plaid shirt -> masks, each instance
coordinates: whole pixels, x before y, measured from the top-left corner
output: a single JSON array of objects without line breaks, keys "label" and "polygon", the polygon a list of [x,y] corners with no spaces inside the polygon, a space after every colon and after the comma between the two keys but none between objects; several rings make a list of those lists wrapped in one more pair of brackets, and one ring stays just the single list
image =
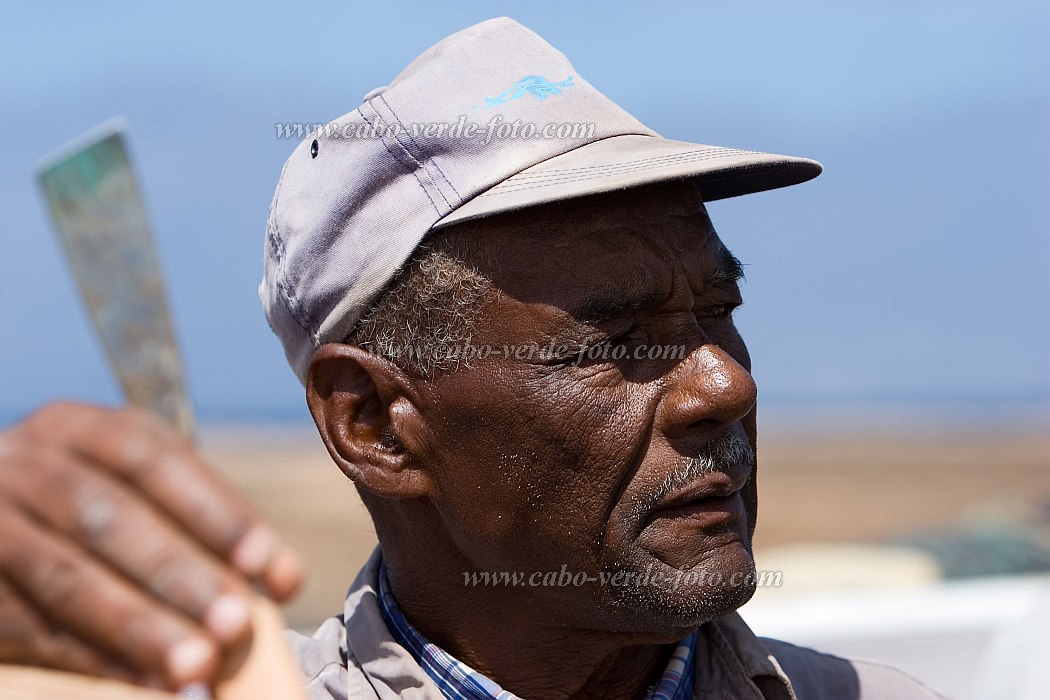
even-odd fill
[{"label": "plaid shirt", "polygon": [[[381,613],[392,635],[402,647],[406,649],[449,700],[520,700],[516,695],[503,689],[490,679],[456,659],[421,635],[406,619],[397,606],[390,589],[385,566],[380,564],[378,580],[378,590]],[[678,644],[659,682],[648,693],[647,700],[684,700],[691,697],[695,664],[696,631]]]}]

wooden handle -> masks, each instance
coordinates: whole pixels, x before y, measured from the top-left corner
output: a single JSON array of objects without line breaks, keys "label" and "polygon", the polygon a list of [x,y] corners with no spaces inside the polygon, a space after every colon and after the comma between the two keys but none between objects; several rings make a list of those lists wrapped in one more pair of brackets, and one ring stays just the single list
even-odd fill
[{"label": "wooden handle", "polygon": [[[283,619],[278,608],[267,599],[258,596],[253,603],[252,638],[230,653],[215,689],[215,700],[306,700],[304,681],[284,637]],[[52,670],[0,664],[0,700],[176,700],[177,696],[169,693],[132,686],[125,683]]]},{"label": "wooden handle", "polygon": [[0,665],[0,700],[64,700],[68,699],[87,700],[177,700],[175,695],[129,685],[125,683],[51,670],[18,666]]},{"label": "wooden handle", "polygon": [[263,698],[278,700],[306,700],[305,683],[284,636],[284,621],[280,611],[270,600],[257,596],[252,607],[252,638],[228,656],[223,672],[215,690],[217,700],[259,700]]}]

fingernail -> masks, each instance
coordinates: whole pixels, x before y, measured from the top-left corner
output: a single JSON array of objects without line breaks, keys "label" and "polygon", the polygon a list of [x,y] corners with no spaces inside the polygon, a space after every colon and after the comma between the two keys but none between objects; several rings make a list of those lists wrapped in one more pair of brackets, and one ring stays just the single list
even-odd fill
[{"label": "fingernail", "polygon": [[290,548],[282,547],[273,557],[267,569],[265,581],[272,593],[282,599],[286,599],[296,593],[302,583],[303,575],[303,565],[300,557]]},{"label": "fingernail", "polygon": [[257,576],[264,571],[276,545],[276,539],[269,529],[264,526],[258,525],[250,529],[242,538],[232,553],[231,560],[235,566],[248,576]]},{"label": "fingernail", "polygon": [[245,631],[249,623],[250,613],[248,606],[241,598],[231,594],[224,594],[212,602],[207,608],[204,619],[205,626],[223,642],[230,642],[239,638]]},{"label": "fingernail", "polygon": [[177,643],[169,652],[167,658],[168,672],[177,683],[184,683],[204,677],[206,669],[213,659],[213,646],[205,640],[198,638],[190,638]]}]

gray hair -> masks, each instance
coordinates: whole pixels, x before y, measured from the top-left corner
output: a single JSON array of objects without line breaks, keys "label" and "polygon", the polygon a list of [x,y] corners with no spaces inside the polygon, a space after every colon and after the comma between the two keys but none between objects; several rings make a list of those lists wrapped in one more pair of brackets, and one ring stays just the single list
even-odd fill
[{"label": "gray hair", "polygon": [[483,300],[495,291],[495,285],[471,262],[481,249],[477,227],[464,225],[440,231],[424,242],[347,336],[344,342],[362,347],[387,359],[410,374],[425,377],[456,368],[464,362],[461,348],[470,341]]}]

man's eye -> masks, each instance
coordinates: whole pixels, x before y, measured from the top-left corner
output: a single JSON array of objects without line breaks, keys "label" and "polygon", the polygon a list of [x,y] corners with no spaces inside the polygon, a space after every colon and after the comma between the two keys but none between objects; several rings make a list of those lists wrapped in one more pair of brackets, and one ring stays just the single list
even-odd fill
[{"label": "man's eye", "polygon": [[739,305],[730,303],[728,304],[721,304],[698,308],[696,312],[697,317],[704,318],[728,318]]}]

